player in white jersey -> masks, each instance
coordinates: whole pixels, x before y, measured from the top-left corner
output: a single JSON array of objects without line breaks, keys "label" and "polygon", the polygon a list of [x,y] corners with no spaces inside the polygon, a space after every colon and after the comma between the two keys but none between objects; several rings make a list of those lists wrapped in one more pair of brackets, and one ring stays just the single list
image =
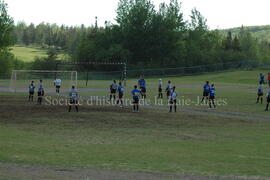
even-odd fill
[{"label": "player in white jersey", "polygon": [[54,82],[56,89],[56,93],[58,93],[59,95],[61,86],[62,80],[61,79],[57,78]]},{"label": "player in white jersey", "polygon": [[169,99],[170,107],[170,112],[172,112],[172,106],[174,106],[174,109],[176,113],[177,105],[177,95],[178,97],[176,90],[175,91],[176,87],[174,85],[171,91]]},{"label": "player in white jersey", "polygon": [[260,84],[258,89],[257,98],[257,105],[261,99],[261,105],[263,102],[264,91],[263,88],[263,84]]},{"label": "player in white jersey", "polygon": [[265,111],[268,111],[269,110],[270,96],[270,85],[268,90],[267,97],[267,102]]},{"label": "player in white jersey", "polygon": [[116,100],[116,96],[117,88],[118,87],[116,81],[117,80],[113,80],[112,84],[110,86],[110,100],[111,102],[112,98],[115,100]]},{"label": "player in white jersey", "polygon": [[69,106],[69,112],[71,112],[72,105],[75,105],[76,111],[77,113],[78,111],[78,93],[75,89],[75,86],[72,86],[72,88],[69,94],[70,101]]}]

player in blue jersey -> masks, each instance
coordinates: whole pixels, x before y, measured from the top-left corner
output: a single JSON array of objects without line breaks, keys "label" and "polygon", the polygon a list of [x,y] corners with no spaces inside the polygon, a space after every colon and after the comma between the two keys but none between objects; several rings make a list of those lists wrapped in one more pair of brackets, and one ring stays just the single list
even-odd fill
[{"label": "player in blue jersey", "polygon": [[162,89],[163,87],[162,79],[159,80],[158,89],[158,98],[162,99],[163,97]]},{"label": "player in blue jersey", "polygon": [[144,78],[143,79],[143,75],[141,75],[139,80],[138,81],[138,85],[141,91],[142,98],[145,99],[146,97],[146,82]]},{"label": "player in blue jersey", "polygon": [[216,88],[215,90],[214,84],[212,84],[209,92],[209,107],[212,108],[212,103],[213,105],[213,107],[216,108],[215,101],[215,94]]},{"label": "player in blue jersey", "polygon": [[206,81],[205,85],[203,87],[203,97],[201,101],[201,105],[205,99],[208,100],[209,98],[210,88],[209,81]]},{"label": "player in blue jersey", "polygon": [[29,101],[33,101],[34,92],[36,91],[34,91],[35,89],[34,81],[31,81],[31,84],[29,86]]},{"label": "player in blue jersey", "polygon": [[265,77],[263,73],[260,73],[260,77],[259,84],[265,84],[265,79],[264,81]]},{"label": "player in blue jersey", "polygon": [[74,105],[77,113],[78,111],[78,93],[75,89],[75,86],[72,86],[72,88],[70,92],[69,93],[70,102],[69,105],[69,112],[71,112],[72,105]]},{"label": "player in blue jersey", "polygon": [[171,91],[169,103],[170,103],[170,111],[168,112],[172,112],[172,108],[174,105],[174,109],[176,113],[177,105],[177,93],[175,89],[177,88],[174,86],[173,87]]},{"label": "player in blue jersey", "polygon": [[257,105],[259,102],[260,99],[261,101],[261,105],[263,102],[263,97],[264,93],[263,90],[263,86],[261,83],[260,86],[259,85],[257,96],[258,94],[257,101]]},{"label": "player in blue jersey", "polygon": [[113,97],[114,101],[116,99],[117,85],[116,80],[113,80],[112,84],[110,86],[110,101],[111,101]]},{"label": "player in blue jersey", "polygon": [[139,99],[141,94],[142,94],[141,90],[137,89],[137,85],[135,85],[133,90],[131,92],[133,100],[133,112],[139,112]]},{"label": "player in blue jersey", "polygon": [[39,84],[38,85],[38,97],[37,102],[38,104],[42,104],[42,102],[44,94],[43,80],[40,80]]},{"label": "player in blue jersey", "polygon": [[117,104],[121,103],[120,104],[121,108],[123,105],[123,100],[122,100],[124,93],[124,87],[123,87],[121,82],[119,82],[119,84],[117,88],[118,93],[118,97]]},{"label": "player in blue jersey", "polygon": [[172,88],[172,84],[170,80],[169,80],[165,90],[167,98],[168,100],[170,97],[170,96]]}]

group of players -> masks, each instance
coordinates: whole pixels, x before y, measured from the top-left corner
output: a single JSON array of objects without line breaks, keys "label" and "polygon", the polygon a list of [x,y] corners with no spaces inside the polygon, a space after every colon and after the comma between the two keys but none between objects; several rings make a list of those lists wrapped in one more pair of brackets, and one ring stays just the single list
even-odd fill
[{"label": "group of players", "polygon": [[[69,105],[69,112],[71,112],[72,105],[75,105],[75,108],[77,112],[79,111],[78,106],[78,93],[74,86],[72,86],[72,88],[70,92],[69,93],[70,102]],[[45,94],[43,83],[43,80],[40,80],[38,84],[38,88],[37,93],[38,94],[37,99],[37,104],[41,105],[43,100],[43,98]],[[28,88],[29,90],[29,101],[34,101],[35,86],[34,81],[31,81],[31,82]],[[62,81],[60,78],[58,78],[53,82],[56,89],[56,93],[59,95],[60,94],[60,90]]]},{"label": "group of players", "polygon": [[[264,92],[264,90],[263,85],[266,84],[265,79],[265,77],[263,73],[260,73],[259,80],[259,86],[257,96],[258,94],[257,99],[257,103],[258,105],[260,101],[262,105],[263,102]],[[266,106],[265,111],[269,111],[270,97],[270,73],[268,73],[268,78],[267,76],[268,82],[268,87],[269,85],[268,91],[266,97]]]},{"label": "group of players", "polygon": [[[43,82],[41,79],[38,84],[38,89],[37,94],[38,92],[37,104],[40,104],[41,106],[43,98],[44,94]],[[29,101],[35,101],[33,100],[34,98],[35,88],[36,88],[34,84],[34,80],[33,82],[32,80],[28,88],[29,90]]]},{"label": "group of players", "polygon": [[[145,99],[146,99],[146,82],[142,75],[138,81],[138,85],[135,85],[132,91],[131,92],[133,100],[133,112],[139,112],[139,104],[140,98]],[[170,109],[169,112],[172,112],[174,106],[174,112],[178,111],[177,110],[177,97],[178,95],[176,91],[176,87],[171,84],[173,83],[169,80],[165,90],[165,93],[167,97],[168,101],[170,105]],[[213,108],[212,107],[216,108],[215,99],[215,93],[216,89],[213,83],[210,87],[209,81],[207,81],[203,88],[203,97],[201,101],[202,104],[205,100],[209,100],[209,108]],[[118,86],[116,82],[114,79],[112,83],[110,86],[110,101],[114,100],[115,102],[116,98],[116,94],[118,91],[118,97],[117,104],[123,105],[123,100],[122,100],[124,93],[124,88],[121,83],[120,81]],[[163,84],[162,79],[159,80],[158,89],[158,97],[159,99],[163,99]]]},{"label": "group of players", "polygon": [[[139,106],[140,98],[146,99],[146,82],[142,75],[138,81],[138,84],[134,86],[133,90],[131,91],[133,102],[133,112],[139,112]],[[117,84],[114,79],[110,87],[110,96],[109,101],[114,101],[122,107],[123,105],[123,100],[125,89],[121,81]],[[203,87],[203,97],[201,101],[201,105],[204,101],[209,103],[209,108],[216,108],[215,99],[215,94],[216,90],[214,84],[210,84],[207,80]],[[176,87],[172,85],[172,81],[168,81],[165,91],[170,107],[169,112],[172,112],[174,106],[174,112],[178,111],[177,110],[177,97],[178,95],[176,91]],[[78,112],[78,97],[79,99],[78,92],[73,85],[69,95],[70,100],[69,107],[69,113],[71,110],[72,105],[74,105],[77,112]],[[260,72],[259,89],[258,87],[257,105],[259,102],[263,103],[264,90],[263,85],[266,84],[264,74]],[[38,84],[37,93],[38,94],[37,99],[37,104],[42,104],[44,93],[43,81],[41,79]],[[29,88],[29,101],[33,101],[34,97],[35,89],[34,81],[31,81]],[[270,73],[268,73],[268,82],[269,88],[267,94],[267,101],[265,111],[269,111],[270,97]],[[161,78],[158,84],[158,98],[163,100],[163,83]],[[56,89],[56,92],[59,96],[62,81],[59,77],[54,81],[54,85]],[[116,93],[118,93],[118,98],[116,101]]]},{"label": "group of players", "polygon": [[[139,106],[140,98],[145,99],[146,99],[146,82],[142,75],[141,77],[140,75],[140,79],[138,80],[138,84],[133,86],[135,87],[133,89],[131,92],[133,101],[133,112],[139,112]],[[112,83],[110,86],[110,101],[115,101],[116,99],[116,94],[118,91],[118,97],[117,104],[123,105],[123,100],[122,100],[124,93],[124,87],[123,87],[121,82],[120,81],[118,86],[116,82],[114,79]],[[174,109],[176,113],[177,96],[176,87],[174,86],[172,86],[171,81],[169,81],[166,90],[167,98],[169,99],[170,107],[170,112],[172,112],[172,108],[174,105]],[[162,84],[162,80],[160,78],[158,88],[158,98],[163,98]]]}]

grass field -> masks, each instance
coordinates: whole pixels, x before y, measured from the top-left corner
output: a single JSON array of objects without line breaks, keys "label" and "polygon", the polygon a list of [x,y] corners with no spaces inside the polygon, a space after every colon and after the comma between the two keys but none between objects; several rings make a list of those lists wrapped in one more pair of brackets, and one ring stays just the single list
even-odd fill
[{"label": "grass field", "polygon": [[[14,46],[10,48],[12,49],[11,51],[15,56],[16,57],[21,60],[25,62],[33,62],[35,59],[35,57],[46,57],[47,55],[47,49],[39,48],[41,47],[29,46]],[[67,55],[66,55],[62,53],[58,55],[59,60],[60,59],[62,59],[66,58]]]},{"label": "grass field", "polygon": [[[170,114],[166,106],[148,106],[142,107],[140,113],[133,114],[129,106],[121,107],[106,105],[102,107],[98,106],[81,106],[79,113],[67,113],[67,106],[54,106],[44,105],[40,106],[27,102],[27,94],[23,93],[12,94],[0,92],[1,103],[0,108],[0,162],[5,163],[26,164],[34,166],[59,166],[66,170],[72,167],[79,168],[137,172],[151,172],[165,174],[169,173],[196,176],[204,176],[255,177],[259,179],[263,177],[270,178],[270,143],[269,138],[270,118],[269,113],[263,111],[265,105],[255,105],[258,74],[261,70],[243,71],[170,78],[176,86],[181,99],[185,97],[195,101],[202,92],[202,85],[205,80],[209,80],[217,85],[217,98],[227,98],[228,105],[219,107],[215,110],[208,110],[208,106],[199,106],[193,105],[186,107],[179,107],[179,112]],[[84,87],[84,81],[79,81],[79,91],[81,96],[107,96],[110,81],[90,81],[89,90]],[[158,79],[147,79],[149,100],[153,101],[156,94]],[[137,80],[128,80],[127,97],[131,87]],[[0,86],[4,85],[7,81],[0,81]],[[90,89],[101,89],[101,91],[90,91]],[[164,84],[169,78],[164,78]],[[233,116],[232,112],[240,114]]]}]

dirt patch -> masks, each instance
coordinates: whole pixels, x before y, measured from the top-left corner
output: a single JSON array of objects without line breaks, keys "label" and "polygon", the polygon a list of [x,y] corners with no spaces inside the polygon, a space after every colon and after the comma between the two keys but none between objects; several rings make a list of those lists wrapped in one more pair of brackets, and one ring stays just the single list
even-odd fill
[{"label": "dirt patch", "polygon": [[269,180],[265,178],[253,177],[232,177],[210,176],[212,177],[206,176],[196,176],[188,175],[168,174],[157,173],[137,172],[120,171],[112,170],[99,170],[87,169],[71,168],[56,166],[38,166],[18,164],[8,163],[0,163],[0,173],[1,179],[7,180],[14,179],[26,180],[33,179],[39,179],[43,180],[44,179],[48,180],[52,179],[65,180],[72,180],[76,179],[83,180],[233,180]]}]

